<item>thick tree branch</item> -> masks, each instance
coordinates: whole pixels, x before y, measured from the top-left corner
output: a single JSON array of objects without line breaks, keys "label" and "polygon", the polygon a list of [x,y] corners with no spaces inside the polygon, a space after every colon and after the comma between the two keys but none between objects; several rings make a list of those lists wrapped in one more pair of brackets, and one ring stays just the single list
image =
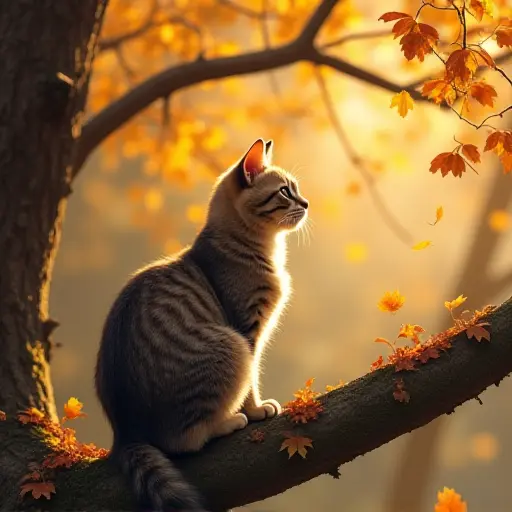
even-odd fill
[{"label": "thick tree branch", "polygon": [[208,80],[214,80],[234,76],[240,76],[285,67],[301,61],[306,61],[331,67],[342,73],[392,92],[399,92],[403,89],[409,91],[412,97],[419,100],[426,100],[412,87],[404,87],[362,69],[340,58],[323,54],[314,48],[314,38],[336,4],[338,0],[322,0],[298,38],[289,44],[231,57],[216,58],[208,60],[202,59],[172,67],[148,79],[105,108],[86,123],[77,142],[73,162],[73,178],[77,175],[86,160],[102,141],[127,121],[158,99],[167,96],[176,91],[193,86]]},{"label": "thick tree branch", "polygon": [[[254,425],[245,430],[211,443],[199,454],[184,458],[178,462],[188,479],[201,489],[213,510],[218,511],[260,500],[277,494],[322,474],[331,473],[339,466],[431,421],[440,415],[452,413],[454,408],[466,401],[478,397],[488,386],[498,383],[512,371],[512,298],[490,313],[486,321],[490,321],[491,341],[478,343],[475,339],[468,340],[464,332],[453,338],[453,346],[438,359],[432,360],[415,371],[401,373],[411,397],[409,404],[395,402],[393,395],[396,374],[393,367],[387,367],[364,376],[322,397],[325,410],[318,420],[295,429],[284,416]],[[57,494],[48,504],[55,510],[130,510],[132,505],[130,494],[115,470],[108,462],[100,461],[78,468],[61,472],[57,480]],[[284,438],[284,433],[292,430],[313,439],[313,449],[309,450],[306,461],[297,456],[291,459],[279,449]],[[5,422],[0,428],[0,455],[9,443],[8,429],[15,429],[16,433],[27,428]],[[266,439],[261,443],[254,443],[249,440],[250,429],[260,428]]]}]

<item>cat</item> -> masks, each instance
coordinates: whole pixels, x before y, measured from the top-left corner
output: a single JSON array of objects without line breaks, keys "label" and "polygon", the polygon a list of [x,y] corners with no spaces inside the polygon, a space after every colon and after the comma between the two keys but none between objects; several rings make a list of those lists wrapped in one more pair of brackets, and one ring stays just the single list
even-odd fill
[{"label": "cat", "polygon": [[95,382],[97,394],[113,430],[112,457],[130,481],[140,506],[159,511],[177,510],[206,511],[203,499],[195,488],[186,482],[171,460],[173,454],[198,451],[212,438],[228,435],[247,426],[248,422],[272,417],[282,412],[279,403],[274,399],[261,400],[258,390],[261,354],[289,297],[290,279],[285,269],[285,235],[301,227],[307,219],[308,201],[300,193],[296,179],[288,172],[272,164],[273,141],[258,139],[239,162],[222,174],[215,185],[209,204],[206,222],[193,244],[176,255],[159,260],[137,271],[118,295],[105,321],[96,366]]}]

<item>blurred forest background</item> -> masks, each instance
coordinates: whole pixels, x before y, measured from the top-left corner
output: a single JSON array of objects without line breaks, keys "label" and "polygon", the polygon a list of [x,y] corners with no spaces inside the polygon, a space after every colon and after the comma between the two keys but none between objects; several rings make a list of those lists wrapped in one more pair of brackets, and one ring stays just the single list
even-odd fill
[{"label": "blurred forest background", "polygon": [[[151,106],[110,137],[90,159],[74,187],[52,285],[51,315],[62,322],[54,340],[62,344],[52,359],[53,384],[59,406],[72,395],[84,402],[88,416],[76,425],[80,438],[109,448],[111,434],[93,391],[93,371],[102,323],[112,301],[131,272],[160,255],[190,244],[202,223],[211,187],[217,175],[241,156],[256,138],[275,139],[274,162],[298,174],[303,194],[311,201],[311,238],[292,235],[289,241],[289,264],[295,292],[279,332],[267,354],[263,379],[264,395],[286,402],[308,377],[316,376],[316,389],[365,374],[383,349],[372,341],[378,336],[394,338],[401,323],[418,323],[431,332],[442,329],[450,318],[442,303],[464,293],[473,308],[502,301],[512,293],[512,286],[487,286],[482,270],[487,260],[491,274],[507,271],[512,251],[512,175],[504,176],[496,157],[485,153],[477,175],[469,170],[461,179],[427,172],[434,155],[454,148],[453,135],[467,143],[481,143],[484,136],[435,104],[418,101],[405,119],[389,108],[393,93],[328,69],[321,69],[334,109],[344,129],[350,152],[340,143],[312,65],[303,63],[277,71],[204,83]],[[183,61],[238,53],[292,40],[315,5],[311,0],[147,0],[110,0],[92,82],[87,115],[93,114],[157,71]],[[449,485],[462,494],[472,512],[507,512],[512,506],[508,485],[512,445],[511,380],[483,394],[483,407],[473,400],[443,422],[423,505],[431,511],[437,490]],[[384,511],[404,455],[414,446],[411,433],[342,467],[339,481],[326,475],[264,502],[246,506],[247,511]],[[421,1],[342,1],[321,35],[321,42],[334,41],[343,35],[372,33],[372,37],[354,39],[330,48],[331,53],[398,84],[409,84],[440,69],[434,57],[407,63],[384,23],[376,21],[385,10],[415,13]],[[425,18],[437,28],[445,41],[456,38],[458,25],[450,13],[425,9]],[[406,304],[395,316],[380,313],[376,304],[384,291],[398,289],[406,297]],[[497,109],[510,101],[509,86],[496,74],[487,79],[498,91]],[[387,210],[407,231],[391,229],[374,197],[378,192]],[[496,12],[511,17],[512,5],[507,0],[494,2]],[[413,252],[412,244],[432,239],[432,247]],[[437,206],[444,206],[444,219],[432,228]],[[489,113],[475,106],[470,115],[479,120]],[[498,49],[491,40],[486,49],[495,55]],[[420,479],[422,462],[413,471]]]}]

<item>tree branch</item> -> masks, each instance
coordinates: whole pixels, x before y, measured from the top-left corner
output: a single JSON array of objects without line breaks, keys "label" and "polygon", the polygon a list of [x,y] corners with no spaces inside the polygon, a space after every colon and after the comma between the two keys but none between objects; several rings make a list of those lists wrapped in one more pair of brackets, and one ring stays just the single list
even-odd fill
[{"label": "tree branch", "polygon": [[[330,473],[337,467],[431,421],[440,415],[452,413],[454,408],[466,401],[477,397],[489,386],[498,383],[512,371],[512,298],[489,314],[485,321],[490,322],[491,341],[479,343],[462,333],[452,339],[453,346],[437,359],[419,367],[417,371],[401,373],[411,398],[407,404],[394,401],[393,393],[396,374],[393,367],[387,367],[364,376],[321,397],[325,410],[318,420],[294,429],[287,418],[282,416],[252,426],[225,438],[214,441],[198,454],[181,458],[177,463],[182,469],[187,479],[202,491],[212,510],[219,511],[268,498],[320,475]],[[99,461],[61,472],[56,483],[57,494],[49,503],[49,510],[131,510],[132,506],[130,494],[114,468],[106,461]],[[309,450],[305,461],[296,456],[291,459],[279,449],[284,438],[284,433],[292,430],[313,440],[313,449]],[[12,439],[7,430],[12,429],[19,434],[20,429],[28,429],[10,421],[0,423],[0,455]],[[265,434],[263,443],[252,443],[249,438],[249,432],[257,427]],[[12,496],[17,496],[17,487],[12,490]]]}]

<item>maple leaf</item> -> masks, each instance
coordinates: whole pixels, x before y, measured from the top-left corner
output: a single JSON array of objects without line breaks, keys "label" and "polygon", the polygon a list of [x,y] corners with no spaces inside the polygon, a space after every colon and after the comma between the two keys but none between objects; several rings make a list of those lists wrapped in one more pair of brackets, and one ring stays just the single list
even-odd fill
[{"label": "maple leaf", "polygon": [[415,23],[409,31],[401,38],[400,43],[404,55],[407,60],[411,60],[416,56],[422,63],[424,60],[424,56],[432,52],[433,50],[433,46],[439,38],[439,35],[436,29],[429,25],[421,23]]},{"label": "maple leaf", "polygon": [[382,15],[379,19],[385,22],[400,20],[394,24],[392,30],[395,39],[400,36],[406,34],[416,25],[416,21],[409,14],[398,12],[389,12]]},{"label": "maple leaf", "polygon": [[411,339],[414,343],[416,345],[420,343],[419,334],[425,332],[425,329],[418,325],[414,324],[402,324],[397,338],[407,338]]},{"label": "maple leaf", "polygon": [[430,168],[430,173],[436,173],[439,169],[443,177],[451,172],[456,177],[462,177],[462,175],[466,170],[466,165],[463,158],[459,155],[455,153],[448,152],[438,154],[432,161]]},{"label": "maple leaf", "polygon": [[70,468],[73,464],[75,462],[69,455],[65,453],[55,455],[51,455],[43,461],[43,467],[53,469],[59,467],[63,467]]},{"label": "maple leaf", "polygon": [[414,109],[414,104],[413,100],[410,95],[407,91],[404,90],[399,93],[393,96],[391,100],[390,108],[397,107],[397,110],[400,116],[404,118],[407,116],[408,111]]},{"label": "maple leaf", "polygon": [[377,360],[372,363],[370,369],[372,371],[374,371],[380,368],[384,365],[384,361],[382,355],[380,355]]},{"label": "maple leaf", "polygon": [[444,487],[443,491],[439,491],[437,497],[438,502],[435,506],[435,512],[467,512],[467,505],[462,499],[460,495],[450,488]]},{"label": "maple leaf", "polygon": [[75,419],[79,417],[84,417],[87,415],[81,411],[83,404],[77,398],[71,397],[64,405],[65,416],[62,421]]},{"label": "maple leaf", "polygon": [[48,481],[43,482],[32,482],[24,483],[21,487],[20,496],[22,497],[29,492],[31,493],[34,499],[38,499],[42,496],[46,497],[48,500],[51,499],[51,493],[55,494],[56,492],[55,487],[53,483]]},{"label": "maple leaf", "polygon": [[31,407],[21,412],[17,415],[17,419],[23,424],[27,424],[30,423],[35,424],[39,424],[45,421],[45,416],[42,412],[35,408]]},{"label": "maple leaf", "polygon": [[437,348],[433,347],[426,347],[420,352],[418,356],[418,360],[423,364],[424,364],[430,359],[437,359],[440,355],[439,351]]},{"label": "maple leaf", "polygon": [[382,311],[389,312],[393,313],[399,310],[403,305],[405,301],[405,297],[401,295],[399,291],[397,290],[391,292],[385,292],[384,294],[378,303],[378,308]]},{"label": "maple leaf", "polygon": [[395,372],[404,371],[412,371],[417,370],[415,361],[410,358],[408,355],[404,356],[396,357],[393,363],[395,366]]},{"label": "maple leaf", "polygon": [[506,19],[501,21],[500,26],[495,32],[496,41],[498,46],[501,48],[504,46],[512,46],[512,20]]},{"label": "maple leaf", "polygon": [[304,460],[307,455],[307,448],[313,448],[312,444],[313,440],[307,437],[297,436],[293,436],[289,434],[286,434],[287,439],[284,440],[282,444],[279,451],[287,449],[289,457],[290,459],[297,452]]},{"label": "maple leaf", "polygon": [[255,428],[257,429],[252,430],[249,435],[249,439],[251,442],[260,443],[264,441],[265,439],[265,434],[262,430]]},{"label": "maple leaf", "polygon": [[6,421],[6,419],[7,417],[5,412],[0,410],[0,421]]},{"label": "maple leaf", "polygon": [[479,342],[481,342],[483,338],[490,342],[490,335],[489,331],[485,329],[485,326],[489,326],[489,323],[479,323],[474,325],[467,328],[466,333],[469,340],[473,337]]},{"label": "maple leaf", "polygon": [[467,297],[464,297],[462,293],[455,299],[451,301],[445,301],[444,304],[445,308],[447,308],[450,312],[457,308],[467,300]]},{"label": "maple leaf", "polygon": [[489,0],[471,0],[470,4],[470,8],[475,16],[476,20],[480,22],[482,19],[484,14],[489,14],[487,15],[492,16],[492,6]]},{"label": "maple leaf", "polygon": [[408,403],[410,399],[410,395],[409,394],[406,390],[405,388],[405,384],[402,378],[399,378],[395,380],[395,391],[394,389],[393,395],[394,399],[400,402],[403,402]]},{"label": "maple leaf", "polygon": [[421,241],[412,246],[412,249],[417,251],[419,250],[423,250],[427,248],[432,245],[432,242],[429,240],[424,240],[426,241]]},{"label": "maple leaf", "polygon": [[512,153],[512,131],[506,131],[496,130],[490,134],[487,138],[485,148],[484,146],[484,151],[488,151],[493,150],[496,154],[500,155],[504,152],[508,153]]},{"label": "maple leaf", "polygon": [[478,149],[476,145],[470,144],[463,144],[461,147],[461,151],[464,156],[469,160],[475,163],[479,163],[480,161],[480,154]]},{"label": "maple leaf", "polygon": [[404,18],[411,18],[411,15],[406,13],[401,12],[397,12],[393,11],[395,12],[390,12],[384,13],[379,19],[378,17],[378,21],[383,20],[381,21],[388,22],[393,21]]},{"label": "maple leaf", "polygon": [[512,172],[512,153],[504,153],[500,156],[500,160],[503,166],[505,174],[510,173]]},{"label": "maple leaf", "polygon": [[319,414],[323,411],[323,407],[316,397],[321,394],[311,389],[315,378],[312,378],[307,380],[303,389],[300,389],[294,393],[295,400],[289,402],[284,405],[283,410],[284,414],[292,421],[296,423],[307,423],[308,421],[317,419]]},{"label": "maple leaf", "polygon": [[424,82],[421,94],[433,100],[435,104],[440,104],[443,100],[449,105],[453,105],[457,97],[457,93],[450,82],[443,79],[435,79],[428,81]]},{"label": "maple leaf", "polygon": [[472,97],[482,105],[486,106],[494,107],[495,96],[497,98],[497,93],[494,87],[482,81],[478,82],[474,82],[470,87],[468,91],[471,97]]},{"label": "maple leaf", "polygon": [[446,78],[451,81],[456,80],[464,84],[468,82],[472,77],[478,65],[477,59],[471,50],[466,48],[467,49],[459,49],[452,52],[445,63],[446,73]]},{"label": "maple leaf", "polygon": [[442,206],[439,206],[436,210],[436,218],[434,222],[435,223],[428,223],[433,226],[434,226],[442,219],[444,214],[444,210]]}]

